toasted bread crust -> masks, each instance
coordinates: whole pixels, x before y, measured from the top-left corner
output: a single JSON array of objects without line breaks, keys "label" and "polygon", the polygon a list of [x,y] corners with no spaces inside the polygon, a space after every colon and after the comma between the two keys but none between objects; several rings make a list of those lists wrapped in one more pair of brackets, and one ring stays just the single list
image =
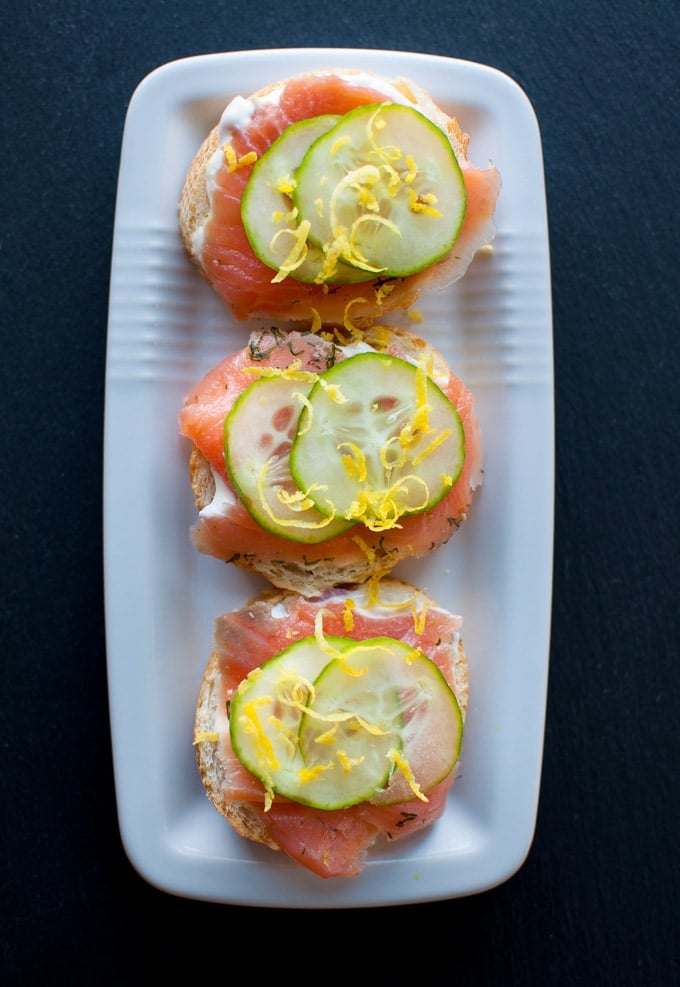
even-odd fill
[{"label": "toasted bread crust", "polygon": [[[195,739],[195,747],[197,767],[208,797],[216,809],[240,836],[265,845],[274,850],[281,850],[280,846],[266,831],[259,811],[246,801],[229,801],[225,789],[225,768],[220,741],[212,739]],[[202,679],[197,700],[194,729],[194,738],[201,738],[219,733],[219,720],[220,669],[217,651],[213,649]],[[462,641],[459,637],[451,646],[454,681],[450,683],[456,695],[464,721],[467,711],[469,690],[467,657]],[[285,605],[291,594],[284,590],[268,590],[249,600],[244,608],[256,619],[271,611],[273,607]],[[396,600],[411,597],[415,589],[400,580],[389,577],[381,583],[381,598]],[[422,591],[418,591],[421,598],[433,607],[437,604]],[[343,591],[349,596],[356,590],[350,587]]]},{"label": "toasted bread crust", "polygon": [[[230,824],[239,835],[247,839],[264,844],[275,850],[280,849],[279,845],[266,833],[257,817],[247,803],[238,801],[230,802],[225,801],[224,792],[225,784],[224,763],[220,756],[220,744],[213,741],[197,742],[195,747],[197,764],[202,782],[211,801],[216,809]],[[196,706],[195,727],[195,737],[204,732],[209,734],[215,731],[218,702],[217,698],[219,674],[218,655],[213,651],[203,677]]]},{"label": "toasted bread crust", "polygon": [[185,180],[179,205],[179,222],[180,232],[185,249],[200,272],[204,274],[200,258],[194,250],[193,238],[197,231],[208,218],[210,205],[207,188],[206,169],[209,161],[218,146],[218,130],[216,126],[205,139],[191,164]]}]

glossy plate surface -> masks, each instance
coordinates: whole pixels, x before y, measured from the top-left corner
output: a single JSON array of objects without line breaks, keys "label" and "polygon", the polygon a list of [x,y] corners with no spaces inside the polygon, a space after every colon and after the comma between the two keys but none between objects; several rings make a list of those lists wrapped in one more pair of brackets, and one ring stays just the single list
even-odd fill
[{"label": "glossy plate surface", "polygon": [[[351,908],[427,901],[473,894],[503,882],[522,865],[533,840],[541,772],[550,635],[554,483],[553,361],[549,253],[541,143],[535,114],[524,92],[502,72],[478,64],[405,52],[335,49],[285,49],[199,56],[164,65],[142,81],[131,100],[124,130],[113,246],[106,379],[104,531],[109,700],[120,831],[130,862],[149,883],[176,895],[233,904],[285,907]],[[503,179],[493,251],[478,255],[465,277],[445,292],[423,296],[417,306],[425,321],[410,326],[430,338],[474,393],[486,451],[485,483],[462,530],[429,559],[400,566],[394,573],[424,588],[444,606],[464,616],[463,634],[470,664],[470,702],[459,778],[450,793],[445,814],[431,830],[393,845],[376,844],[361,877],[323,881],[278,854],[239,838],[209,804],[197,772],[192,744],[194,707],[201,676],[210,654],[214,619],[264,588],[265,582],[195,552],[188,539],[194,511],[187,475],[188,447],[177,431],[177,414],[187,389],[226,354],[243,346],[249,328],[235,321],[185,257],[177,229],[177,205],[187,165],[231,98],[313,67],[366,68],[385,76],[403,75],[422,85],[470,133],[469,160],[482,167],[492,160]]]}]

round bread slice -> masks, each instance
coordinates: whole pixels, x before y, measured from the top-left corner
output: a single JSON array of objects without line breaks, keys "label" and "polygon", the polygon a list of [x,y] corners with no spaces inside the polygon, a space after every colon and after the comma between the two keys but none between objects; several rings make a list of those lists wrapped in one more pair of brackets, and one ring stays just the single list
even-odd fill
[{"label": "round bread slice", "polygon": [[[311,597],[338,583],[356,583],[387,574],[402,560],[423,557],[448,541],[466,519],[475,492],[483,478],[482,442],[471,393],[449,367],[441,354],[429,342],[405,329],[378,325],[363,333],[360,345],[341,333],[321,335],[301,331],[261,330],[252,332],[247,346],[223,360],[188,392],[179,416],[180,431],[193,442],[189,460],[189,474],[198,516],[191,530],[191,540],[196,550],[263,576],[274,585]],[[286,367],[299,360],[303,369],[321,371],[356,351],[373,349],[422,366],[457,408],[465,434],[465,460],[461,474],[446,495],[430,510],[400,518],[398,525],[379,532],[359,523],[327,540],[309,544],[285,538],[261,527],[245,508],[227,474],[223,442],[224,421],[240,394],[254,379],[250,370]]]},{"label": "round bread slice", "polygon": [[420,650],[438,666],[456,697],[464,722],[468,704],[468,662],[461,636],[462,618],[442,608],[426,593],[401,580],[388,577],[369,589],[364,586],[335,588],[312,600],[286,591],[269,590],[251,599],[242,607],[219,617],[215,623],[214,646],[200,685],[196,708],[194,740],[198,771],[212,805],[242,837],[286,853],[293,860],[322,877],[354,876],[362,871],[369,848],[381,837],[391,842],[431,826],[443,814],[448,793],[456,777],[458,765],[422,799],[416,797],[396,805],[362,803],[339,810],[320,810],[297,804],[276,795],[268,807],[264,786],[240,764],[231,746],[229,734],[230,699],[245,676],[300,638],[314,634],[318,615],[322,613],[324,635],[338,634],[359,641],[378,636],[392,637]]},{"label": "round bread slice", "polygon": [[[239,319],[272,318],[287,322],[311,321],[315,313],[325,325],[344,325],[348,319],[361,328],[387,312],[410,307],[425,287],[443,288],[463,276],[478,250],[492,241],[495,233],[493,218],[501,181],[496,167],[477,168],[468,159],[469,136],[463,132],[457,120],[437,105],[425,89],[406,79],[387,80],[371,72],[329,69],[308,72],[270,85],[246,98],[236,97],[227,107],[218,125],[207,135],[189,167],[179,201],[179,225],[183,243],[191,260]],[[253,164],[290,123],[328,113],[341,114],[359,105],[387,101],[414,107],[434,123],[448,137],[462,171],[467,193],[467,211],[463,226],[451,251],[432,266],[406,277],[381,278],[353,285],[307,285],[290,277],[272,284],[275,273],[255,257],[242,224],[238,207]]]}]

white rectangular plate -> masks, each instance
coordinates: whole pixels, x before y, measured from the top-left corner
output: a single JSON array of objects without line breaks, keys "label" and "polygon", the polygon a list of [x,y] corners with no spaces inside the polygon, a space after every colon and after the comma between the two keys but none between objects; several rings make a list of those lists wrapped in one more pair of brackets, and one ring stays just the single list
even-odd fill
[{"label": "white rectangular plate", "polygon": [[[149,883],[172,894],[225,903],[277,907],[349,908],[429,901],[477,893],[505,881],[522,865],[533,840],[542,760],[550,628],[554,486],[553,357],[548,236],[540,133],[532,108],[521,88],[497,70],[469,62],[405,52],[313,48],[225,53],[191,58],[164,65],[143,80],[131,99],[124,130],[113,246],[106,381],[104,504],[104,544],[109,698],[119,823],[129,861]],[[477,257],[463,280],[441,294],[423,296],[417,305],[425,321],[410,326],[433,341],[474,393],[486,449],[485,483],[462,530],[428,559],[401,566],[395,573],[429,591],[442,605],[464,616],[464,638],[470,662],[470,699],[461,770],[442,818],[428,831],[393,845],[375,845],[362,876],[322,881],[279,854],[239,838],[210,805],[197,773],[192,742],[194,707],[201,676],[210,653],[214,619],[264,588],[264,582],[194,551],[187,534],[195,515],[187,475],[188,447],[178,434],[177,414],[186,392],[216,361],[245,344],[248,328],[235,321],[186,259],[178,234],[177,205],[184,176],[193,155],[231,97],[313,67],[366,68],[387,76],[405,76],[422,85],[470,134],[469,160],[484,167],[491,159],[503,177],[494,249]]]}]

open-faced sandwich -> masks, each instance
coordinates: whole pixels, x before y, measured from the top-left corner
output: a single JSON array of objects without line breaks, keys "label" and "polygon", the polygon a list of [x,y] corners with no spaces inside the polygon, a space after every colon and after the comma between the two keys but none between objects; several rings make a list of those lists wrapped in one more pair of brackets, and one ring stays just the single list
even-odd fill
[{"label": "open-faced sandwich", "polygon": [[179,416],[180,430],[191,442],[190,477],[199,514],[191,534],[197,550],[265,576],[274,586],[313,596],[338,583],[356,583],[388,573],[401,559],[423,557],[447,541],[466,517],[474,491],[482,480],[482,448],[472,395],[432,345],[405,329],[376,326],[353,335],[344,331],[259,330],[251,332],[247,346],[223,360],[188,392]]},{"label": "open-faced sandwich", "polygon": [[285,591],[271,590],[216,620],[213,650],[203,677],[196,708],[194,742],[200,775],[212,803],[240,835],[284,853],[312,872],[324,878],[354,876],[362,871],[369,848],[381,837],[391,842],[424,830],[440,817],[459,762],[467,702],[467,660],[461,638],[461,618],[440,608],[427,594],[389,576],[377,584],[330,590],[313,600]]},{"label": "open-faced sandwich", "polygon": [[405,79],[387,80],[369,72],[324,70],[307,72],[231,101],[189,167],[179,207],[180,230],[188,254],[238,319],[261,317],[310,323],[314,312],[325,325],[342,325],[349,311],[355,325],[366,325],[390,310],[411,306],[425,285],[444,286],[463,276],[475,253],[494,238],[493,217],[501,180],[495,167],[478,168],[468,161],[468,134],[420,87]]}]

